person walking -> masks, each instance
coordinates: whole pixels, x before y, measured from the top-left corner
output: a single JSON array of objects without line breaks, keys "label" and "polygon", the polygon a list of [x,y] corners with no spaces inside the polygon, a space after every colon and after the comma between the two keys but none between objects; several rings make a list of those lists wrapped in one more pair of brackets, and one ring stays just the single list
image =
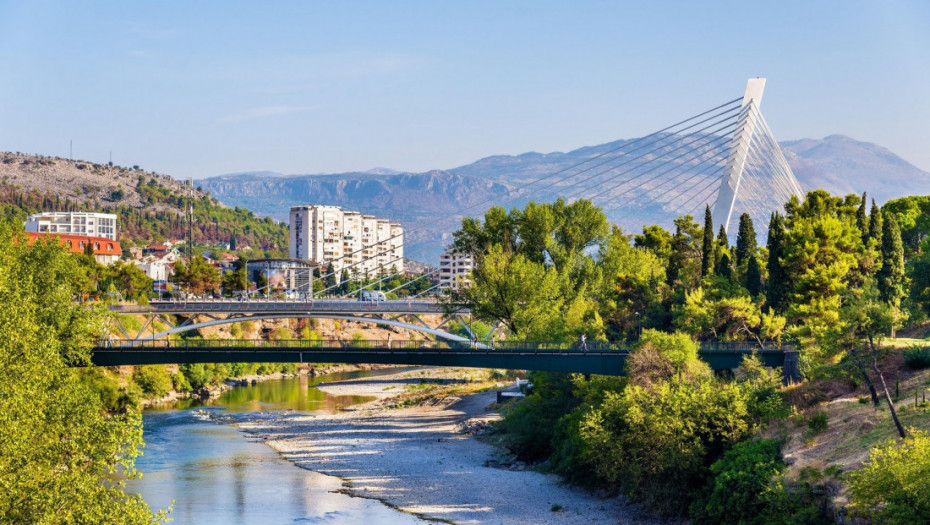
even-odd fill
[{"label": "person walking", "polygon": [[580,336],[580,341],[579,346],[581,350],[585,352],[587,351],[586,339],[586,335],[587,334],[583,333]]}]

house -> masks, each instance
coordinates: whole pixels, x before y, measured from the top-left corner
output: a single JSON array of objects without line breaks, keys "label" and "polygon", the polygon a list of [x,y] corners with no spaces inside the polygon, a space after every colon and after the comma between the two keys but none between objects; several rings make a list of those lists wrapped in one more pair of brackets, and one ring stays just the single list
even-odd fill
[{"label": "house", "polygon": [[44,240],[51,239],[58,239],[59,243],[67,247],[71,253],[79,254],[84,253],[88,245],[90,246],[93,251],[95,259],[99,264],[110,265],[114,263],[122,257],[122,250],[118,241],[113,240],[103,237],[95,237],[79,235],[57,234],[38,232],[26,232],[30,243],[35,242],[40,239]]}]

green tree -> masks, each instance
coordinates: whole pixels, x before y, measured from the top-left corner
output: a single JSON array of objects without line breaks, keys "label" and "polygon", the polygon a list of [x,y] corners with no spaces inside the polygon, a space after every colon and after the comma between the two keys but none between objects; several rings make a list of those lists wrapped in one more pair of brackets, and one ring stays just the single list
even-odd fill
[{"label": "green tree", "polygon": [[852,472],[849,477],[850,503],[857,513],[872,519],[876,523],[901,524],[930,523],[930,494],[927,490],[927,481],[930,477],[930,436],[927,432],[910,429],[910,437],[902,440],[891,440],[872,449],[868,460],[860,470]]},{"label": "green tree", "polygon": [[746,212],[740,215],[735,254],[736,256],[736,266],[742,271],[745,269],[744,265],[748,263],[749,258],[755,254],[757,247],[756,236],[752,219]]},{"label": "green tree", "polygon": [[229,294],[248,290],[249,283],[246,266],[247,261],[241,259],[237,262],[235,270],[224,273],[221,279],[221,283],[224,293]]},{"label": "green tree", "polygon": [[768,281],[766,289],[766,301],[769,308],[779,313],[784,312],[788,304],[789,294],[792,288],[787,270],[784,265],[783,260],[785,253],[786,232],[782,217],[777,212],[772,214],[769,227],[767,243],[768,253],[767,263]]},{"label": "green tree", "polygon": [[702,257],[701,273],[702,277],[709,275],[713,271],[714,255],[715,255],[713,231],[713,223],[712,214],[708,204],[705,209],[705,215],[703,232]]},{"label": "green tree", "polygon": [[744,278],[744,286],[753,298],[757,296],[762,292],[762,271],[758,259],[755,255],[751,255],[749,258]]},{"label": "green tree", "polygon": [[155,518],[140,496],[127,496],[115,474],[135,475],[132,465],[142,443],[140,413],[130,406],[122,412],[108,413],[98,391],[68,363],[88,363],[90,349],[105,321],[105,311],[73,302],[79,290],[80,272],[75,259],[56,243],[35,243],[30,247],[22,235],[14,238],[10,224],[0,226],[0,330],[4,334],[0,350],[0,523],[152,523]]},{"label": "green tree", "polygon": [[870,243],[880,244],[883,236],[883,217],[880,209],[876,204],[874,199],[872,199],[869,222],[869,235]]},{"label": "green tree", "polygon": [[868,246],[869,236],[869,230],[870,224],[866,209],[867,203],[866,192],[863,192],[860,205],[856,213],[856,224],[862,237],[863,246]]},{"label": "green tree", "polygon": [[120,293],[126,298],[137,298],[140,294],[147,296],[152,290],[153,280],[146,275],[137,265],[122,261],[117,261],[110,269],[113,279]]},{"label": "green tree", "polygon": [[894,307],[899,307],[901,298],[905,295],[904,283],[905,279],[904,252],[899,228],[893,215],[889,214],[883,221],[883,230],[881,240],[881,266],[876,276],[878,288],[881,299]]}]

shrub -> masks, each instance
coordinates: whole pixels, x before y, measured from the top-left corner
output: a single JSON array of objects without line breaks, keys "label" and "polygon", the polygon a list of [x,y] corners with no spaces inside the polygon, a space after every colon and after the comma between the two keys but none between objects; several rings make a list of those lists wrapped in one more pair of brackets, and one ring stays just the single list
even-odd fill
[{"label": "shrub", "polygon": [[143,393],[151,397],[159,398],[165,396],[172,387],[172,379],[163,365],[144,365],[136,367],[133,376],[133,380],[141,389]]},{"label": "shrub", "polygon": [[706,380],[696,384],[664,382],[649,390],[630,384],[622,393],[609,392],[601,404],[586,414],[580,428],[586,461],[600,479],[609,484],[619,486],[629,497],[643,502],[661,514],[680,514],[686,511],[696,488],[703,486],[709,474],[708,465],[722,455],[723,451],[744,438],[753,430],[751,415],[747,404],[748,392],[738,384]]},{"label": "shrub", "polygon": [[930,367],[930,347],[917,345],[912,345],[903,351],[903,354],[905,362],[910,368],[918,370]]},{"label": "shrub", "polygon": [[763,440],[738,443],[710,467],[713,477],[704,496],[693,503],[690,508],[690,516],[693,524],[740,523],[752,523],[766,506],[765,496],[774,477],[782,473],[786,466],[781,459],[779,443],[774,440]]},{"label": "shrub", "polygon": [[690,506],[690,518],[693,525],[710,524],[770,525],[777,524],[822,524],[832,523],[815,497],[809,484],[802,483],[786,490],[784,480],[785,465],[781,458],[779,443],[773,439],[737,443],[709,468],[712,475],[703,495]]},{"label": "shrub", "polygon": [[911,428],[908,437],[902,441],[892,440],[871,449],[868,460],[861,470],[851,473],[849,477],[850,499],[851,505],[857,513],[868,517],[878,523],[900,524],[921,523],[930,523],[930,493],[927,489],[927,481],[930,477],[930,433]]},{"label": "shrub", "polygon": [[815,412],[808,417],[807,422],[811,435],[817,435],[825,431],[828,426],[828,415],[824,412]]},{"label": "shrub", "polygon": [[179,366],[179,372],[183,374],[192,390],[198,390],[209,384],[213,377],[213,372],[206,365],[197,363],[199,364],[183,364]]}]

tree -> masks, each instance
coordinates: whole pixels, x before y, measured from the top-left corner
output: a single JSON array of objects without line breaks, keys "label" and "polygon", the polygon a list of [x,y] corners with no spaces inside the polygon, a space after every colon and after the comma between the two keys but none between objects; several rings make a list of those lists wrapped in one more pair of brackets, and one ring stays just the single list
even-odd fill
[{"label": "tree", "polygon": [[839,311],[850,280],[859,276],[852,270],[859,268],[859,258],[863,252],[861,237],[854,223],[855,209],[848,200],[833,196],[821,189],[808,193],[803,203],[789,210],[787,234],[783,259],[792,284],[788,314],[789,322],[796,325],[792,332],[799,338],[804,349],[801,365],[814,367],[835,362],[841,356],[840,335],[847,329],[842,324]]},{"label": "tree", "polygon": [[324,278],[324,289],[328,290],[328,294],[334,294],[337,287],[338,286],[336,273],[337,273],[334,263],[330,263],[326,271],[326,274]]},{"label": "tree", "polygon": [[870,518],[876,523],[901,524],[930,523],[930,494],[927,490],[927,481],[930,477],[930,436],[927,432],[912,429],[909,437],[900,441],[891,440],[870,450],[869,459],[860,470],[852,472],[849,477],[850,501],[857,513]]},{"label": "tree", "polygon": [[869,239],[871,243],[880,244],[882,239],[883,231],[883,217],[881,212],[874,199],[873,198],[870,212],[869,227]]},{"label": "tree", "polygon": [[141,415],[132,406],[115,413],[108,413],[98,392],[68,364],[88,364],[91,347],[104,324],[106,311],[72,301],[80,290],[80,271],[74,258],[56,242],[28,244],[22,234],[14,238],[10,224],[0,226],[0,330],[5,335],[0,342],[0,474],[0,523],[150,523],[155,519],[140,496],[127,496],[117,474],[136,476],[132,466],[142,442]]},{"label": "tree", "polygon": [[868,246],[869,230],[870,225],[866,210],[867,201],[866,196],[866,192],[862,193],[861,202],[856,214],[856,224],[862,237],[863,246]]},{"label": "tree", "polygon": [[146,296],[152,291],[153,281],[135,264],[122,261],[117,261],[111,268],[111,272],[113,276],[113,280],[121,294],[126,298],[136,298],[141,294]]},{"label": "tree", "polygon": [[708,204],[705,209],[705,216],[703,232],[702,255],[702,259],[701,274],[703,278],[708,275],[713,271],[714,255],[714,251],[713,223],[712,214]]},{"label": "tree", "polygon": [[744,286],[753,298],[761,293],[762,289],[762,277],[761,268],[758,259],[755,255],[751,255],[748,260],[747,267],[744,279]]},{"label": "tree", "polygon": [[554,334],[559,334],[565,320],[561,311],[565,306],[559,274],[555,269],[529,260],[524,255],[507,252],[499,245],[492,245],[480,265],[472,272],[472,286],[460,288],[453,293],[452,299],[455,304],[466,304],[470,306],[472,314],[479,318],[502,322],[517,338],[544,340],[552,340]]},{"label": "tree", "polygon": [[876,276],[878,288],[881,299],[894,307],[899,307],[901,298],[905,295],[904,284],[905,275],[904,260],[904,251],[899,228],[893,215],[888,214],[884,219],[881,241],[881,266]]},{"label": "tree", "polygon": [[722,253],[718,262],[715,267],[715,274],[727,280],[732,280],[733,274],[733,269],[728,249]]},{"label": "tree", "polygon": [[249,286],[249,282],[247,272],[247,260],[241,259],[237,262],[235,271],[227,272],[222,276],[222,288],[225,293],[230,294],[243,291],[248,290]]},{"label": "tree", "polygon": [[746,212],[740,215],[736,246],[736,266],[742,270],[750,257],[754,255],[757,247],[756,235],[751,217]]},{"label": "tree", "polygon": [[767,243],[768,253],[767,265],[768,279],[766,290],[766,299],[768,307],[777,312],[784,312],[788,303],[788,295],[791,289],[791,285],[788,274],[782,260],[785,252],[786,233],[782,217],[777,212],[772,215],[769,227]]}]

